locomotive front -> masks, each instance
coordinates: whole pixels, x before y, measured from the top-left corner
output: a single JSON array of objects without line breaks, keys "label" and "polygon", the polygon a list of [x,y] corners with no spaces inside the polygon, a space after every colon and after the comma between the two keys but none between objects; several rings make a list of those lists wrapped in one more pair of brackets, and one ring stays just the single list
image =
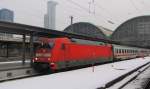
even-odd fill
[{"label": "locomotive front", "polygon": [[34,69],[35,69],[40,72],[43,71],[51,70],[50,69],[52,66],[53,68],[53,64],[49,62],[51,62],[52,54],[52,50],[54,46],[54,41],[50,40],[52,41],[49,41],[45,40],[46,42],[43,41],[36,49],[36,53],[34,58],[33,61],[33,65]]}]

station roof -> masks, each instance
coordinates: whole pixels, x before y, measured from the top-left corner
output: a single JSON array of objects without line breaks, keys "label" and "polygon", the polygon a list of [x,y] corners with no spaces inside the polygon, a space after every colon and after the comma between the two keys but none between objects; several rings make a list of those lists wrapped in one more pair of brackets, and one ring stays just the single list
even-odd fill
[{"label": "station roof", "polygon": [[[58,37],[63,37],[74,38],[81,39],[90,40],[103,42],[113,44],[125,45],[119,42],[115,41],[114,41],[107,39],[95,37],[91,37],[79,34],[74,33],[70,33],[66,32],[53,30],[51,29],[47,29],[39,27],[27,25],[15,23],[5,22],[0,21],[0,33],[4,33],[17,34],[24,35],[22,34],[29,35],[29,37],[32,33],[33,36],[42,37],[47,37],[51,38]],[[136,46],[134,45],[126,45],[129,46]]]},{"label": "station roof", "polygon": [[75,23],[71,25],[70,25],[66,28],[64,30],[65,32],[78,34],[86,36],[91,37],[99,38],[108,39],[108,38],[103,32],[101,28],[99,28],[99,27],[87,22],[77,22],[79,23]]},{"label": "station roof", "polygon": [[145,47],[150,47],[150,39],[149,41],[150,35],[150,16],[139,16],[128,20],[120,25],[115,31],[112,35],[111,38],[112,40],[126,44],[133,45],[135,45]]}]

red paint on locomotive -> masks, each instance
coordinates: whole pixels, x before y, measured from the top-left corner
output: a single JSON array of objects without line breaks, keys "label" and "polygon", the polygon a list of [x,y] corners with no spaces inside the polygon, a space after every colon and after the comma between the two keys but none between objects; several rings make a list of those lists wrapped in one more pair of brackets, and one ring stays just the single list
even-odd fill
[{"label": "red paint on locomotive", "polygon": [[[42,43],[43,47],[39,48],[36,52],[36,58],[33,59],[34,63],[35,62],[49,63],[49,67],[53,70],[59,69],[57,68],[57,64],[58,62],[75,61],[86,61],[99,59],[103,58],[107,60],[111,60],[109,59],[112,58],[113,53],[112,52],[112,46],[110,45],[96,45],[82,44],[69,41],[71,40],[67,38],[56,38],[52,39],[43,39]],[[45,49],[44,47],[45,44]]]}]

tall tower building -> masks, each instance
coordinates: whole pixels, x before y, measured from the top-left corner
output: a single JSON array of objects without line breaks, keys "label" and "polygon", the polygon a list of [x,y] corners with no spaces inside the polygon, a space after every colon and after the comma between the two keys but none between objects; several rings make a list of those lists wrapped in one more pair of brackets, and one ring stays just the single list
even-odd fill
[{"label": "tall tower building", "polygon": [[[0,9],[0,21],[10,22],[14,22],[14,12],[8,9],[2,8],[4,9]],[[4,33],[0,33],[0,39],[8,40],[8,39],[13,37],[13,35],[11,34]]]},{"label": "tall tower building", "polygon": [[44,27],[50,29],[55,29],[56,17],[56,8],[57,2],[53,1],[48,1],[47,6],[47,13],[44,17]]},{"label": "tall tower building", "polygon": [[13,22],[14,22],[14,12],[8,9],[1,9],[0,12],[0,21]]}]

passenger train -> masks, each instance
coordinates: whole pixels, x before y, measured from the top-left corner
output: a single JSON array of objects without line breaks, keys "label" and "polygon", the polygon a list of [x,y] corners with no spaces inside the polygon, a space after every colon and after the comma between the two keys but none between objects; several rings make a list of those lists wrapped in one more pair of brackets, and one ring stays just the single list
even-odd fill
[{"label": "passenger train", "polygon": [[42,71],[49,70],[54,71],[69,68],[82,66],[91,65],[108,62],[113,62],[113,61],[130,59],[138,57],[141,57],[148,56],[150,52],[150,50],[145,48],[132,47],[119,45],[102,43],[102,42],[93,41],[77,39],[73,38],[74,39],[70,39],[66,37],[62,37],[64,38],[42,38],[41,40],[41,44],[36,50],[35,58],[33,58],[33,66],[35,69],[36,70],[40,72]]}]

